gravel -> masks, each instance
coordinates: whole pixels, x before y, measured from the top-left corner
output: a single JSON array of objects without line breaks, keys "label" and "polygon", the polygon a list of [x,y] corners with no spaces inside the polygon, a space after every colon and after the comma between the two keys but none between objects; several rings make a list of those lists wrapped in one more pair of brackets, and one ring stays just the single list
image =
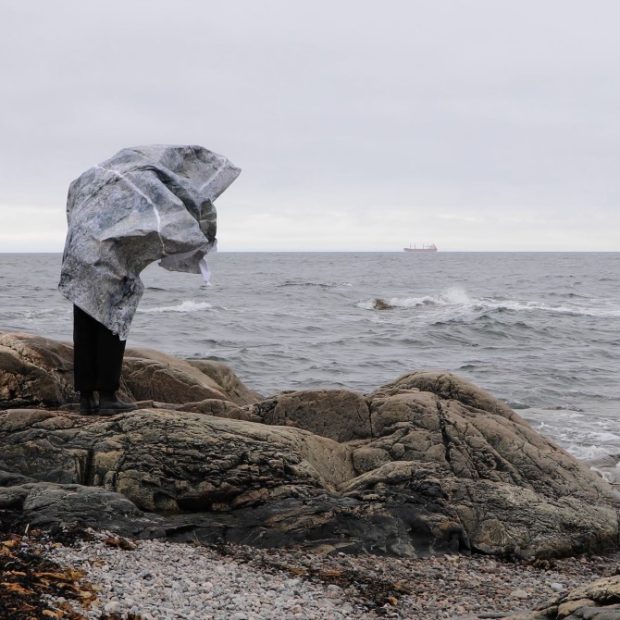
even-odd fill
[{"label": "gravel", "polygon": [[121,549],[101,541],[81,542],[75,547],[56,546],[49,549],[49,558],[62,565],[70,565],[84,571],[86,579],[99,589],[99,600],[87,610],[81,610],[88,619],[99,619],[103,613],[123,617],[138,616],[144,620],[165,619],[192,619],[253,620],[279,618],[335,619],[364,616],[365,608],[349,600],[345,591],[335,584],[311,583],[280,570],[266,571],[204,547],[155,541],[139,542],[134,550]]},{"label": "gravel", "polygon": [[[197,619],[248,620],[374,618],[474,620],[480,618],[499,618],[509,613],[531,608],[542,601],[555,598],[559,593],[599,577],[620,572],[620,555],[612,555],[530,563],[511,563],[484,556],[449,555],[419,559],[404,559],[370,555],[354,556],[337,553],[329,555],[311,554],[301,549],[259,549],[240,546],[213,547],[157,541],[127,541],[104,532],[92,533],[91,540],[79,540],[72,546],[49,544],[44,552],[55,562],[83,570],[85,579],[98,589],[98,600],[87,609],[73,607],[87,619],[118,618],[140,620]],[[50,605],[63,605],[63,599],[54,599]]]}]

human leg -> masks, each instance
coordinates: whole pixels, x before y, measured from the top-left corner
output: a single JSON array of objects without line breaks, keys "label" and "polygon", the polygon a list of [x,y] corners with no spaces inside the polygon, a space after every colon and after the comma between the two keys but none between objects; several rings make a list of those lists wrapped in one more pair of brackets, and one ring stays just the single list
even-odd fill
[{"label": "human leg", "polygon": [[96,372],[96,389],[101,392],[116,392],[119,388],[122,369],[122,365],[126,343],[102,324],[98,324],[97,339]]},{"label": "human leg", "polygon": [[130,403],[119,400],[115,395],[119,387],[126,341],[121,340],[107,328],[100,323],[98,332],[97,353],[97,375],[96,384],[99,395],[99,407],[100,413],[108,414],[134,410],[136,407]]}]

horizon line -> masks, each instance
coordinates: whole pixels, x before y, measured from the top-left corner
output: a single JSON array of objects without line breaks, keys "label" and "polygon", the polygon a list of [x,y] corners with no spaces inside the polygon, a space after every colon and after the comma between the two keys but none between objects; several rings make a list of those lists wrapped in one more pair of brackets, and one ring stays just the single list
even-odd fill
[{"label": "horizon line", "polygon": [[[403,250],[313,250],[217,250],[211,254],[244,253],[295,254],[320,253],[349,254],[353,253],[358,254],[395,254],[418,255],[421,253],[410,253]],[[422,253],[426,255],[429,254],[433,256],[437,254],[466,253],[548,253],[620,253],[620,249],[612,250],[515,250],[476,250],[454,249],[452,250],[439,250],[435,252]],[[12,251],[0,251],[0,255],[7,254],[63,254],[62,250],[16,250]]]}]

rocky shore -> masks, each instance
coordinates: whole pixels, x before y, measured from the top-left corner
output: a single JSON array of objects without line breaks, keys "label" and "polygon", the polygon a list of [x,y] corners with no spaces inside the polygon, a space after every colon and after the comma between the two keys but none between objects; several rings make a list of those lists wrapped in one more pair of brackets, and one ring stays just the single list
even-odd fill
[{"label": "rocky shore", "polygon": [[[14,536],[29,530],[92,528],[91,541],[78,536],[74,547],[21,537],[59,565],[77,568],[99,597],[86,608],[75,607],[76,617],[209,618],[374,618],[492,618],[540,606],[542,610],[520,618],[620,618],[620,590],[617,581],[618,493],[601,477],[535,431],[510,408],[475,386],[449,373],[412,372],[366,395],[344,390],[285,392],[265,398],[243,385],[227,366],[208,360],[179,360],[155,351],[128,350],[123,371],[123,397],[138,402],[139,410],[110,417],[80,415],[73,406],[72,351],[68,344],[25,334],[0,334],[0,511],[10,516]],[[578,592],[581,603],[571,603],[570,589],[607,575],[612,581]],[[49,617],[73,617],[52,597]],[[108,544],[114,538],[128,541],[125,548]]]}]

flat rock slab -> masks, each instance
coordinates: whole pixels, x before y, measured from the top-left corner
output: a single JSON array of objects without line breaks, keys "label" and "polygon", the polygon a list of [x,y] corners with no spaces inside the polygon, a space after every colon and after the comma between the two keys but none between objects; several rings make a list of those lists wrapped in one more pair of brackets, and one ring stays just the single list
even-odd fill
[{"label": "flat rock slab", "polygon": [[[617,546],[618,538],[618,495],[602,478],[535,431],[512,410],[472,384],[448,373],[410,373],[366,396],[346,390],[291,391],[263,400],[240,383],[229,369],[209,362],[188,363],[153,351],[129,354],[125,389],[144,400],[139,410],[111,417],[83,416],[68,410],[14,407],[9,404],[30,402],[47,384],[57,386],[56,398],[62,400],[67,370],[48,369],[53,355],[64,361],[71,352],[69,345],[5,334],[0,343],[11,351],[0,368],[0,386],[12,386],[0,418],[0,508],[21,510],[25,519],[42,524],[61,520],[105,526],[125,534],[273,546],[299,544],[328,550],[365,551],[415,557],[441,552],[476,551],[522,557],[551,557]],[[39,375],[22,371],[28,364],[39,369]]]}]

